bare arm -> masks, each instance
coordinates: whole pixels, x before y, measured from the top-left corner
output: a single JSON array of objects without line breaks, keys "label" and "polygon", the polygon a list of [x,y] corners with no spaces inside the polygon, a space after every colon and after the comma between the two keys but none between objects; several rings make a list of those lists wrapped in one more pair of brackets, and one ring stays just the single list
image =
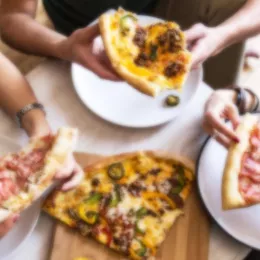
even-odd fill
[{"label": "bare arm", "polygon": [[231,44],[239,42],[260,33],[260,0],[247,0],[243,7],[236,13],[231,17],[224,22],[219,26],[219,30],[224,32],[227,36],[224,43],[226,47]]},{"label": "bare arm", "polygon": [[222,50],[235,43],[237,43],[257,34],[260,33],[260,0],[247,0],[245,4],[231,17],[218,26],[210,28],[202,24],[196,24],[186,31],[186,35],[188,43],[190,44],[193,55],[192,67],[195,68],[197,67],[207,59],[212,56],[214,56],[221,52]]},{"label": "bare arm", "polygon": [[34,54],[42,56],[50,56],[55,57],[62,58],[58,46],[66,37],[50,29],[45,27],[34,20],[37,6],[37,0],[3,0],[0,11],[0,28],[3,40],[10,45],[15,48],[19,50],[27,53]]},{"label": "bare arm", "polygon": [[[16,113],[26,105],[31,103],[38,102],[32,91],[28,83],[25,79],[12,63],[5,57],[0,53],[0,107],[4,110],[13,118],[15,117]],[[29,136],[39,135],[43,135],[48,134],[50,130],[44,114],[41,110],[32,110],[23,116],[22,121],[22,125],[25,130]]]},{"label": "bare arm", "polygon": [[[2,0],[2,4],[0,10],[0,30],[2,34],[2,38],[6,43],[19,50],[28,53],[43,56],[50,56],[78,63],[91,70],[100,77],[112,80],[118,80],[117,75],[111,70],[111,66],[107,66],[107,57],[105,56],[104,47],[100,45],[100,48],[93,48],[95,38],[100,34],[98,24],[77,30],[69,37],[67,37],[50,29],[45,27],[34,20],[37,4],[37,0]],[[94,49],[99,50],[94,52]]]}]

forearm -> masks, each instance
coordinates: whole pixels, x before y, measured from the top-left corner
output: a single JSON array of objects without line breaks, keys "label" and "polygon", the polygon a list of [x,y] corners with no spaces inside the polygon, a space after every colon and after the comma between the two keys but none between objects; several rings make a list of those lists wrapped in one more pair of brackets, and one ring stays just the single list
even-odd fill
[{"label": "forearm", "polygon": [[49,56],[58,58],[62,58],[63,54],[61,53],[60,44],[66,37],[40,24],[36,21],[30,16],[26,14],[17,12],[4,15],[0,19],[0,27],[2,39],[8,44],[17,49],[21,51],[26,53],[33,54],[41,56]]},{"label": "forearm", "polygon": [[[16,113],[25,106],[29,104],[37,102],[37,100],[27,81],[25,79],[12,63],[6,58],[0,54],[0,107],[9,115],[13,118],[15,118]],[[39,135],[43,135],[49,133],[49,127],[44,114],[41,110],[32,110],[25,114],[22,119],[22,125],[25,130],[29,136]]]},{"label": "forearm", "polygon": [[247,0],[243,7],[231,17],[217,27],[216,27],[218,35],[223,38],[222,45],[223,49],[227,47],[232,44],[237,43],[255,35],[260,32],[260,0]]}]

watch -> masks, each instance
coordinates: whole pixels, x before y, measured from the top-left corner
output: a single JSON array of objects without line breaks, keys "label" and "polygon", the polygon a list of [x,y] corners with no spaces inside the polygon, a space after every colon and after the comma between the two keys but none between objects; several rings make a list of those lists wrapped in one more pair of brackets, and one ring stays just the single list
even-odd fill
[{"label": "watch", "polygon": [[43,105],[39,103],[35,102],[37,103],[32,103],[25,106],[20,110],[17,112],[15,118],[17,123],[20,128],[22,127],[22,117],[28,112],[34,109],[39,109],[43,111],[45,115],[46,113],[46,112]]}]

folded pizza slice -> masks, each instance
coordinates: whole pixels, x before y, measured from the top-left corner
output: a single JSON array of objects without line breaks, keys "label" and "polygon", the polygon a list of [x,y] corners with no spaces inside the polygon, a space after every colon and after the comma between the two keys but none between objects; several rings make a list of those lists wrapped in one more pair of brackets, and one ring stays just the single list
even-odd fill
[{"label": "folded pizza slice", "polygon": [[110,248],[127,255],[134,259],[146,260],[153,259],[158,248],[164,240],[168,231],[176,220],[183,212],[182,208],[191,190],[192,183],[194,178],[193,171],[193,163],[182,157],[155,152],[135,152],[106,158],[101,161],[90,166],[85,169],[85,178],[77,188],[68,192],[54,191],[45,202],[44,206],[44,210],[52,216],[58,219],[69,226],[78,230],[83,236],[90,236]]},{"label": "folded pizza slice", "polygon": [[0,159],[0,222],[5,220],[14,213],[18,213],[27,207],[47,190],[53,183],[53,178],[57,171],[63,166],[69,155],[73,151],[77,137],[77,130],[72,128],[60,128],[56,136],[46,136],[31,140],[30,143],[17,153],[7,155]]},{"label": "folded pizza slice", "polygon": [[245,207],[259,203],[260,203],[260,127],[259,116],[248,114],[243,117],[241,124],[238,127],[236,131],[241,142],[232,144],[229,150],[224,172],[222,188],[222,205],[224,210]]},{"label": "folded pizza slice", "polygon": [[184,34],[176,23],[172,22],[160,22],[147,26],[141,26],[136,15],[120,8],[118,11],[103,14],[99,19],[99,23],[106,52],[115,70],[121,77],[138,90],[150,96],[155,96],[165,89],[181,89],[189,71],[191,56],[190,52],[186,48],[186,43]]}]

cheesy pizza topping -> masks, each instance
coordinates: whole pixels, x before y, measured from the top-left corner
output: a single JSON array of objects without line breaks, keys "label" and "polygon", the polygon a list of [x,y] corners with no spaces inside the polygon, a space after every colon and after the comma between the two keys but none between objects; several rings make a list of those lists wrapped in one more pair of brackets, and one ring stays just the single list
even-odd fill
[{"label": "cheesy pizza topping", "polygon": [[128,255],[133,259],[148,259],[149,256],[155,255],[157,247],[162,243],[165,238],[166,233],[173,223],[176,217],[180,214],[185,201],[190,191],[193,178],[193,171],[178,161],[151,156],[145,153],[139,153],[121,160],[105,165],[90,168],[90,170],[86,169],[86,173],[84,181],[74,190],[64,193],[56,191],[46,200],[44,208],[48,213],[72,227],[76,228],[84,235],[90,235],[100,242],[111,248]]}]

